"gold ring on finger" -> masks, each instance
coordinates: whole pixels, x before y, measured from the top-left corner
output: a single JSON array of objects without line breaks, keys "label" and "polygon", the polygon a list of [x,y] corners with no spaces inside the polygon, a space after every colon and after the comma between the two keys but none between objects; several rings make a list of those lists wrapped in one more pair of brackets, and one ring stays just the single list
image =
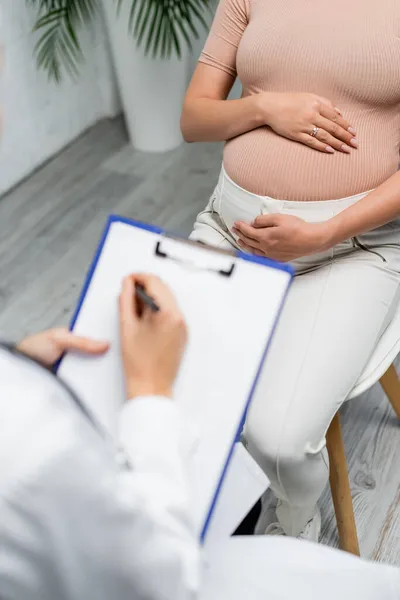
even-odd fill
[{"label": "gold ring on finger", "polygon": [[312,135],[310,136],[316,138],[317,134],[318,134],[319,128],[316,126],[315,126],[312,131],[310,135]]}]

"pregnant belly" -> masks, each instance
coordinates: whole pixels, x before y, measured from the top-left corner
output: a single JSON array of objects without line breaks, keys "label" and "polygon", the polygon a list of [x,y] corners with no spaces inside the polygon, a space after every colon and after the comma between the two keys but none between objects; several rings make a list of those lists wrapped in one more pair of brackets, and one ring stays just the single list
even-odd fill
[{"label": "pregnant belly", "polygon": [[226,173],[223,169],[216,189],[213,206],[232,236],[237,238],[232,230],[235,222],[240,221],[250,224],[258,215],[275,214],[283,214],[298,217],[310,223],[322,222],[328,220],[364,197],[366,192],[344,198],[331,201],[306,202],[275,199],[267,196],[257,195],[238,186]]},{"label": "pregnant belly", "polygon": [[381,128],[356,132],[361,146],[349,155],[338,152],[332,155],[319,152],[308,147],[279,136],[266,127],[249,132],[227,142],[224,152],[224,165],[227,173],[235,183],[249,192],[282,200],[305,201],[332,200],[351,196],[376,187],[397,171],[398,165],[399,151],[397,127]]}]

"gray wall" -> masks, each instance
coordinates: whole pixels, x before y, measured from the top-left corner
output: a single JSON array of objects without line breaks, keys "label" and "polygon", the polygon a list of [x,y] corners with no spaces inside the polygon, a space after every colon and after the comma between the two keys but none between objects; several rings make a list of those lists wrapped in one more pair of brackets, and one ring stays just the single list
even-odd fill
[{"label": "gray wall", "polygon": [[100,18],[84,38],[84,50],[86,61],[81,70],[81,75],[76,82],[66,81],[60,86],[48,83],[46,75],[36,71],[33,55],[35,36],[31,33],[34,20],[34,12],[27,5],[26,0],[2,0],[1,42],[5,50],[5,61],[1,84],[4,93],[1,102],[4,106],[4,126],[2,142],[0,146],[0,193],[5,191],[66,145],[89,126],[104,117],[114,115],[119,111],[118,96],[110,62],[104,29]]},{"label": "gray wall", "polygon": [[[59,86],[48,82],[45,74],[37,71],[33,57],[33,49],[37,38],[31,33],[35,14],[27,5],[25,0],[2,0],[1,40],[5,50],[5,64],[1,82],[4,92],[1,102],[4,107],[4,123],[2,139],[0,146],[0,195],[7,190],[64,147],[88,127],[102,118],[118,114],[120,106],[103,20],[99,18],[83,39],[85,62],[82,66],[80,76],[76,82],[67,79]],[[188,80],[192,74],[209,32],[200,30],[200,40],[195,40],[190,58]],[[236,81],[231,97],[240,97],[240,84]],[[213,14],[209,14],[208,21],[211,26]]]}]

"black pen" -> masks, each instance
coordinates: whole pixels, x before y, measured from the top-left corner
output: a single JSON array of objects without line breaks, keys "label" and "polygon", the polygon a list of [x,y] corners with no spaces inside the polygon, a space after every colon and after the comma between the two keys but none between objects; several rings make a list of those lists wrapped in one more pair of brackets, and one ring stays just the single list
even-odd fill
[{"label": "black pen", "polygon": [[154,312],[156,312],[160,311],[160,308],[153,298],[147,294],[142,285],[138,284],[135,284],[135,291],[137,298],[141,300],[142,302]]}]

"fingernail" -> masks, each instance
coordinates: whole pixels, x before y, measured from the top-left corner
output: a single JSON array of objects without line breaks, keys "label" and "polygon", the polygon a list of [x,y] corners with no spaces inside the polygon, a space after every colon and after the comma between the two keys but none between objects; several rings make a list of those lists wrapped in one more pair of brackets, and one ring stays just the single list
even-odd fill
[{"label": "fingernail", "polygon": [[350,153],[351,152],[351,148],[350,147],[346,145],[342,145],[341,148],[342,151],[346,153]]},{"label": "fingernail", "polygon": [[334,148],[330,146],[326,146],[326,152],[331,153],[335,153],[335,152]]},{"label": "fingernail", "polygon": [[348,132],[352,134],[352,135],[356,135],[356,132],[354,128],[353,127],[349,127],[348,130]]},{"label": "fingernail", "polygon": [[351,139],[350,143],[353,147],[358,148],[358,140],[356,138],[352,138],[354,139]]}]

